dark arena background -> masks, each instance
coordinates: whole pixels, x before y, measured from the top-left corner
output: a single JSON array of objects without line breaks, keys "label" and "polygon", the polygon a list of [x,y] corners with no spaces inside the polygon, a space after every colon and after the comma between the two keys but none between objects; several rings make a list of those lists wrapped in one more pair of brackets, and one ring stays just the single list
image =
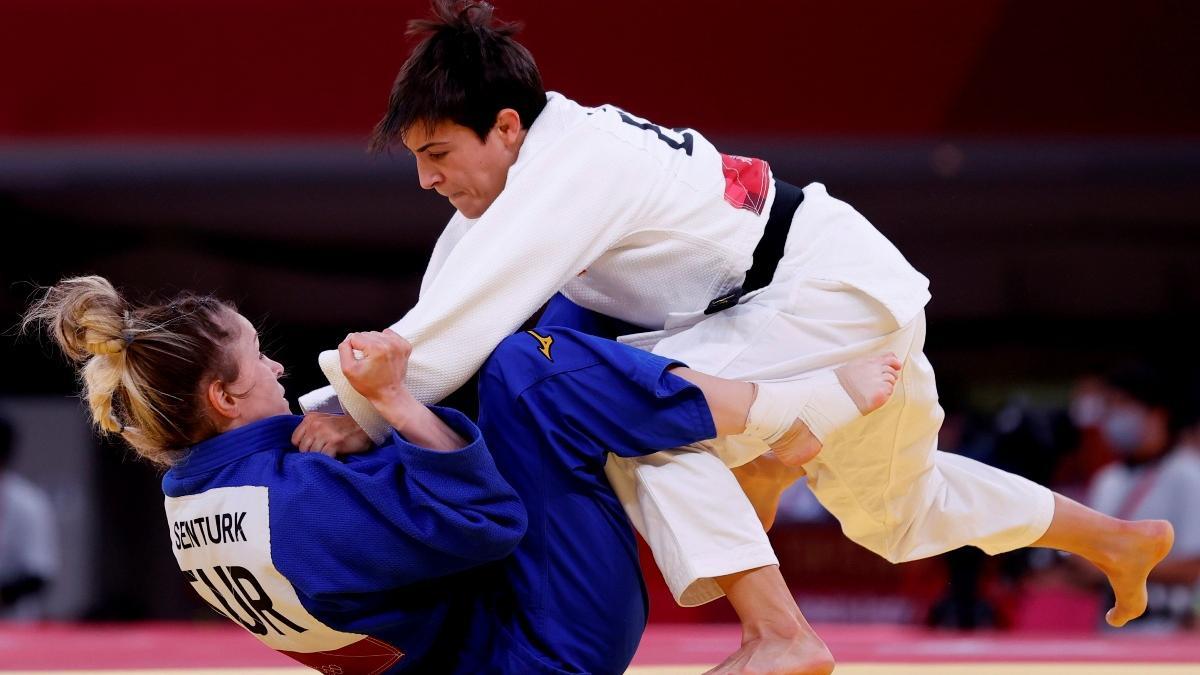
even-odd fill
[{"label": "dark arena background", "polygon": [[[932,282],[927,353],[937,370],[945,419],[941,447],[1011,470],[1085,502],[1094,476],[1116,458],[1102,433],[1104,374],[1127,363],[1147,364],[1185,393],[1172,453],[1200,453],[1200,377],[1195,320],[1200,317],[1200,7],[1195,2],[1033,0],[545,2],[497,0],[497,16],[526,23],[520,39],[535,56],[547,86],[587,105],[612,103],[662,125],[698,129],[725,152],[765,158],[779,177],[800,186],[816,180],[863,213]],[[16,335],[19,317],[37,288],[69,275],[99,273],[137,297],[190,288],[229,298],[262,329],[265,350],[289,369],[285,384],[291,397],[324,383],[315,358],[351,330],[383,329],[412,306],[429,253],[453,207],[420,187],[408,153],[369,157],[365,144],[410,45],[404,23],[429,11],[422,0],[0,0],[0,349],[0,416],[13,430],[13,460],[3,470],[38,486],[51,505],[57,565],[35,603],[0,607],[0,669],[73,672],[303,672],[206,608],[179,573],[165,536],[158,472],[90,433],[71,371],[41,341]],[[1035,549],[989,558],[973,548],[894,567],[850,542],[801,484],[786,495],[772,537],[788,584],[848,675],[1019,673],[1026,675],[1199,673],[1200,665],[1200,509],[1171,518],[1196,573],[1151,588],[1152,615],[1119,631],[1102,626],[1107,597],[1057,554]],[[652,618],[632,673],[700,673],[737,647],[739,636],[728,602],[679,609],[643,550]],[[24,526],[0,512],[0,587],[19,572]],[[470,410],[469,389],[451,400]]]}]

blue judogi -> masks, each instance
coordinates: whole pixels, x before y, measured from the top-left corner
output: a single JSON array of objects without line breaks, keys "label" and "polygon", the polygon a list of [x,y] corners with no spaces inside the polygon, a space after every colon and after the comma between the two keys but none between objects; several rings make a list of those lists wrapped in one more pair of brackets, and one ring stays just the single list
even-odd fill
[{"label": "blue judogi", "polygon": [[[339,461],[314,453],[297,453],[288,440],[300,418],[288,416],[267,419],[203,442],[163,479],[176,554],[197,591],[217,609],[256,633],[263,642],[313,667],[338,666],[343,672],[516,673],[620,673],[628,666],[646,623],[646,602],[632,530],[602,471],[608,452],[632,456],[685,445],[716,434],[701,390],[666,372],[674,362],[570,329],[550,327],[507,337],[480,372],[480,416],[478,429],[454,410],[434,410],[471,443],[454,453],[436,453],[410,444],[397,434],[381,448]],[[188,535],[189,523],[224,523],[217,536]]]}]

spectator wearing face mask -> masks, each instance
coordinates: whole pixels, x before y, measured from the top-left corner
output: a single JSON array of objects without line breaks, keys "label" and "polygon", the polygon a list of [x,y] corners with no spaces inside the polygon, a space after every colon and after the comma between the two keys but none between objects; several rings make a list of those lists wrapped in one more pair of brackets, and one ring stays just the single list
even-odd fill
[{"label": "spectator wearing face mask", "polygon": [[1055,467],[1051,483],[1060,493],[1086,502],[1087,489],[1099,471],[1113,461],[1113,454],[1101,431],[1101,425],[1105,416],[1108,387],[1104,377],[1099,374],[1088,374],[1076,380],[1073,385],[1065,417],[1072,431],[1064,440],[1070,448]]},{"label": "spectator wearing face mask", "polygon": [[1149,603],[1145,617],[1137,622],[1148,629],[1190,626],[1196,622],[1197,590],[1200,579],[1200,452],[1193,447],[1199,439],[1196,406],[1175,393],[1181,387],[1153,368],[1144,365],[1122,368],[1107,377],[1108,401],[1098,429],[1118,458],[1098,472],[1089,490],[1089,504],[1098,511],[1123,519],[1159,518],[1171,521],[1177,538],[1171,554],[1150,574]]}]

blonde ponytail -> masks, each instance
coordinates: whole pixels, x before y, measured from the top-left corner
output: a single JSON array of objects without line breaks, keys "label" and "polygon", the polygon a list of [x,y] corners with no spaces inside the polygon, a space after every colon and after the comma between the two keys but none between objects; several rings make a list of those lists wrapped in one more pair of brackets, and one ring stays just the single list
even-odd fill
[{"label": "blonde ponytail", "polygon": [[162,304],[133,307],[126,302],[108,280],[95,275],[65,279],[52,287],[23,316],[22,331],[40,325],[70,361],[78,365],[82,392],[94,424],[103,434],[118,434],[141,456],[164,467],[173,464],[189,446],[214,434],[203,394],[205,384],[215,378],[230,382],[237,379],[236,363],[226,348],[233,333],[233,306],[209,296],[183,293]]}]

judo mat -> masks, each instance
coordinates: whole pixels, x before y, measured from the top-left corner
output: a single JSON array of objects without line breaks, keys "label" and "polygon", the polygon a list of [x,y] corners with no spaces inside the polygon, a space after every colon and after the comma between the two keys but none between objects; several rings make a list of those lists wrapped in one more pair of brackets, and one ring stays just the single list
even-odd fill
[{"label": "judo mat", "polygon": [[[1200,675],[1200,632],[1163,635],[1129,632],[1076,634],[935,632],[905,626],[821,625],[816,626],[838,660],[837,675]],[[113,675],[120,673],[179,675],[300,675],[313,672],[263,647],[244,630],[217,624],[152,624],[0,626],[0,671],[72,675]],[[696,675],[716,664],[738,646],[739,628],[733,625],[652,625],[647,631],[629,673],[633,675]]]}]

